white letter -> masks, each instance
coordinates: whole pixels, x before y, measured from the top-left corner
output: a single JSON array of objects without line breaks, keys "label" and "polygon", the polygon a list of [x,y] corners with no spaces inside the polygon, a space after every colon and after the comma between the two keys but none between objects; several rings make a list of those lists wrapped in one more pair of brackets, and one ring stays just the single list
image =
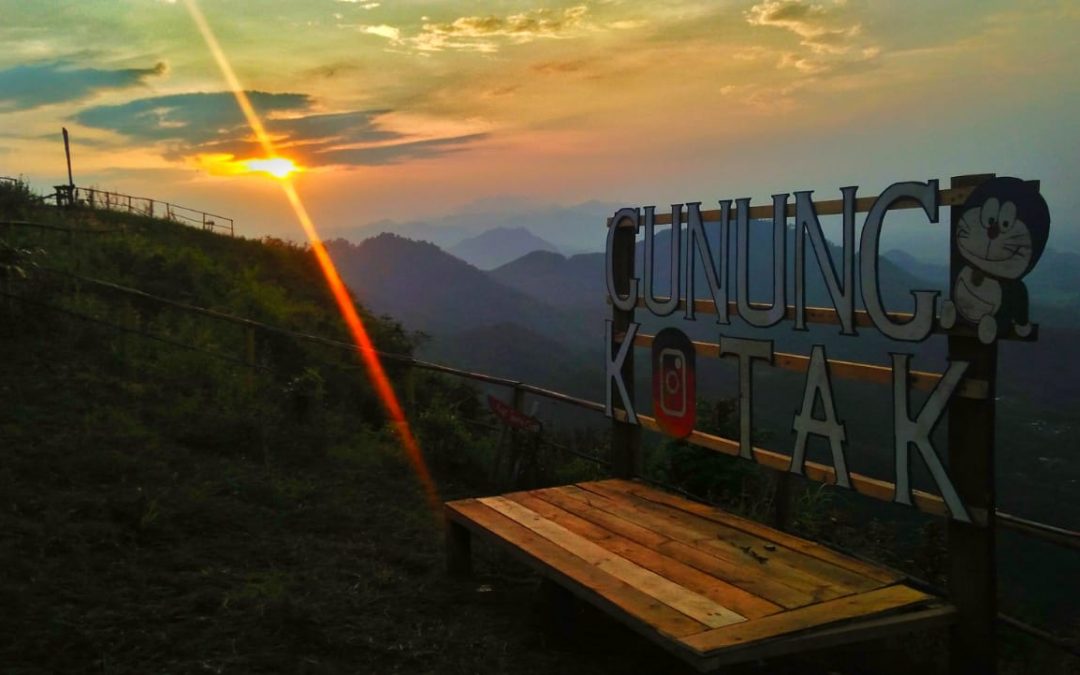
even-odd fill
[{"label": "white letter", "polygon": [[810,191],[796,192],[795,286],[795,329],[802,330],[806,329],[805,318],[805,241],[808,234],[829,294],[841,325],[841,335],[855,335],[854,322],[854,247],[855,193],[858,187],[845,187],[841,189],[843,196],[843,282],[839,279],[812,200]]},{"label": "white letter", "polygon": [[905,323],[894,323],[886,314],[880,294],[878,280],[878,260],[880,236],[884,215],[892,204],[903,199],[912,199],[920,204],[932,223],[938,222],[938,180],[931,180],[926,183],[910,182],[893,184],[880,195],[871,208],[862,231],[860,251],[860,278],[864,305],[875,326],[889,338],[906,341],[921,341],[928,336],[933,327],[937,291],[912,291],[916,301],[916,306],[913,318]]},{"label": "white letter", "polygon": [[[626,295],[620,295],[615,277],[614,262],[614,249],[617,236],[623,220],[629,220],[633,231],[631,236],[635,237],[640,225],[639,220],[640,214],[637,208],[623,208],[616,212],[609,227],[606,246],[606,279],[608,292],[614,306],[618,309],[624,311],[630,311],[635,308],[638,294],[638,283],[636,278],[631,277],[628,284]],[[633,264],[631,259],[631,270]]]},{"label": "white letter", "polygon": [[698,252],[703,265],[705,279],[715,306],[718,324],[728,324],[728,247],[731,200],[723,200],[719,202],[721,207],[721,218],[719,226],[719,241],[716,261],[714,262],[709,242],[704,230],[699,202],[687,203],[687,260],[685,281],[686,295],[686,304],[685,319],[694,320],[695,316],[694,302],[696,298],[695,287],[695,248]]},{"label": "white letter", "polygon": [[607,393],[605,413],[608,417],[613,417],[612,384],[613,380],[619,393],[622,409],[626,411],[627,418],[626,423],[635,425],[639,424],[623,378],[623,366],[628,355],[633,347],[633,342],[640,325],[636,323],[630,323],[616,356],[612,357],[613,337],[613,322],[609,320],[605,322],[606,366],[606,388]]},{"label": "white letter", "polygon": [[[804,471],[806,444],[810,434],[821,436],[829,440],[834,464],[837,487],[851,488],[844,450],[846,439],[845,423],[837,421],[824,345],[813,345],[806,380],[802,410],[794,417],[793,430],[798,433],[789,470],[793,473],[802,475]],[[816,399],[819,394],[821,398],[824,418],[818,419],[813,416]]]},{"label": "white letter", "polygon": [[970,363],[963,361],[952,361],[914,421],[909,418],[908,384],[908,361],[912,355],[892,353],[893,367],[894,441],[896,465],[896,485],[894,501],[911,506],[910,467],[909,448],[913,445],[919,452],[936,483],[953,518],[965,522],[972,522],[932,444],[930,435],[944,413],[949,400]]},{"label": "white letter", "polygon": [[719,356],[733,354],[738,356],[739,387],[740,395],[740,457],[752,460],[751,422],[752,404],[752,368],[754,360],[765,360],[771,364],[773,360],[773,341],[734,338],[721,336],[719,345]]},{"label": "white letter", "polygon": [[645,206],[644,282],[646,307],[655,315],[659,317],[667,316],[674,312],[680,299],[680,287],[682,251],[681,240],[682,204],[673,204],[670,240],[670,297],[665,301],[657,300],[655,293],[655,267],[654,263],[655,245],[655,225],[654,206]]},{"label": "white letter", "polygon": [[788,193],[773,195],[773,296],[772,306],[767,309],[752,308],[749,298],[749,228],[748,213],[749,199],[737,199],[737,261],[738,265],[737,306],[739,313],[747,323],[759,327],[770,327],[782,320],[786,312],[786,208]]}]

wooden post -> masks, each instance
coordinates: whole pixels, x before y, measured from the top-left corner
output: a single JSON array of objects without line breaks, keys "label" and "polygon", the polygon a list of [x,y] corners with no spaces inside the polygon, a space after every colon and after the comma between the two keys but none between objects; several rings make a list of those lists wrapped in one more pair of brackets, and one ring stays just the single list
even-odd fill
[{"label": "wooden post", "polygon": [[[972,525],[950,518],[947,526],[949,565],[948,588],[951,602],[958,608],[958,621],[950,631],[950,674],[957,675],[972,673],[991,675],[997,672],[996,614],[997,610],[995,511],[996,507],[994,450],[997,343],[984,345],[974,336],[949,335],[948,340],[949,359],[971,362],[966,377],[987,382],[987,396],[979,399],[957,397],[950,403],[948,436],[949,472],[960,498],[972,512]],[[953,176],[950,187],[974,186],[987,180],[993,175]],[[953,245],[950,263],[950,280],[954,279],[964,263]],[[951,234],[955,235],[962,215],[961,206],[950,207]]]},{"label": "wooden post", "polygon": [[416,408],[416,369],[410,365],[405,369],[405,382],[406,400],[408,408],[407,414],[411,415],[415,414]]},{"label": "wooden post", "polygon": [[513,407],[517,412],[524,413],[524,402],[525,392],[519,385],[515,385],[513,389],[512,402]]},{"label": "wooden post", "polygon": [[471,536],[469,530],[462,525],[447,518],[445,525],[445,532],[447,571],[452,576],[466,578],[472,575],[471,556]]},{"label": "wooden post", "polygon": [[72,198],[68,205],[69,206],[73,206],[75,189],[75,185],[73,179],[69,137],[69,133],[66,127],[62,127],[62,134],[64,142],[67,169],[69,180],[69,194]]},{"label": "wooden post", "polygon": [[[641,431],[639,426],[613,420],[612,429],[611,470],[614,477],[630,480],[642,472]],[[628,292],[635,264],[636,232],[634,228],[620,227],[614,236],[612,261],[616,290],[622,294]],[[613,306],[612,321],[612,334],[614,342],[620,340],[634,320],[634,310],[623,311]],[[631,404],[635,404],[634,354],[632,348],[623,365],[622,374]],[[611,383],[611,395],[617,410],[620,399],[615,384]],[[612,222],[608,227],[618,227],[618,223]],[[618,345],[614,344],[613,353],[617,353]]]},{"label": "wooden post", "polygon": [[247,364],[252,366],[255,365],[256,359],[256,349],[255,330],[253,326],[248,326],[245,331],[246,343],[245,356],[245,360]]},{"label": "wooden post", "polygon": [[785,530],[789,524],[790,518],[790,509],[792,476],[791,472],[782,471],[778,472],[774,472],[775,478],[773,504],[773,524],[776,529]]},{"label": "wooden post", "polygon": [[255,328],[249,325],[245,327],[245,362],[249,367],[246,376],[249,388],[254,390],[256,379],[254,371],[254,367],[256,363],[256,341]]}]

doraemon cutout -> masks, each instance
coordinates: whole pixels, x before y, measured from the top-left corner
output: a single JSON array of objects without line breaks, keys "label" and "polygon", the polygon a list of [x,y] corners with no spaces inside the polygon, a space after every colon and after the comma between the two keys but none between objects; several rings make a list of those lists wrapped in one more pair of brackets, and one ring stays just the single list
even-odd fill
[{"label": "doraemon cutout", "polygon": [[1044,250],[1048,237],[1050,219],[1048,207],[1036,188],[1019,179],[1003,177],[989,180],[974,190],[962,208],[962,217],[953,234],[955,247],[964,264],[954,281],[951,299],[943,302],[940,323],[944,329],[953,328],[958,318],[975,325],[980,341],[987,344],[1012,331],[1023,338],[1031,333],[1031,325],[1028,314],[1028,293],[1022,278],[1034,267]]}]

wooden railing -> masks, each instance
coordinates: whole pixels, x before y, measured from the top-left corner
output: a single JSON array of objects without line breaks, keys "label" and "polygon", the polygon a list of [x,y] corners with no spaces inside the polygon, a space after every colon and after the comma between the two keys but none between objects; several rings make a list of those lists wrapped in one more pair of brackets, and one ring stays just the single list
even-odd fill
[{"label": "wooden railing", "polygon": [[209,231],[227,233],[231,236],[235,236],[234,223],[232,218],[164,201],[105,190],[74,186],[62,185],[55,187],[53,198],[58,206],[77,206],[94,209],[102,209],[156,218],[161,218]]}]

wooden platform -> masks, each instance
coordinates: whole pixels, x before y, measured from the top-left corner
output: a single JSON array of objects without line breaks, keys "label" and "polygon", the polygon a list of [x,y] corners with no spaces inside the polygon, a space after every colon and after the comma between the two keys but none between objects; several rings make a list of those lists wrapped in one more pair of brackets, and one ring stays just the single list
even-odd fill
[{"label": "wooden platform", "polygon": [[899,574],[726,512],[629,481],[607,480],[447,503],[449,563],[452,569],[467,570],[470,532],[507,547],[535,569],[677,655],[703,672],[731,663],[882,637],[890,634],[949,624],[956,611],[933,596],[904,585]]}]

